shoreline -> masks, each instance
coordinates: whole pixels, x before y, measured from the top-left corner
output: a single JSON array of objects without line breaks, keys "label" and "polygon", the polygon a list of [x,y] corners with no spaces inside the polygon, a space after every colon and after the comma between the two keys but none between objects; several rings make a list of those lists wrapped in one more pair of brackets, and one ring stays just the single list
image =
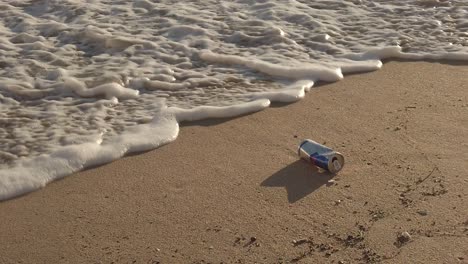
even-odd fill
[{"label": "shoreline", "polygon": [[[12,178],[11,185],[21,185],[17,190],[10,190],[0,193],[0,202],[16,198],[44,188],[52,182],[82,171],[95,168],[113,162],[126,156],[148,152],[170,143],[177,139],[179,128],[185,125],[212,124],[216,122],[226,122],[232,119],[256,113],[270,107],[280,107],[295,103],[302,99],[307,91],[312,89],[309,87],[302,90],[302,97],[297,98],[293,101],[273,101],[269,98],[257,98],[252,101],[230,106],[218,107],[205,106],[200,108],[190,109],[196,111],[187,111],[187,109],[174,107],[171,111],[177,121],[161,122],[164,123],[173,123],[174,128],[169,132],[162,124],[155,126],[160,129],[151,129],[153,133],[162,133],[162,139],[156,140],[157,143],[153,142],[148,142],[141,144],[140,140],[132,140],[132,138],[151,137],[150,133],[132,133],[130,132],[125,135],[126,141],[117,143],[117,145],[111,144],[106,145],[107,151],[100,148],[100,144],[93,146],[92,142],[85,143],[77,148],[73,146],[68,146],[58,149],[53,152],[48,154],[49,158],[43,159],[39,157],[34,157],[23,160],[17,167],[10,170],[4,170],[0,177]],[[460,65],[467,66],[468,62],[462,59],[458,60],[453,60],[443,59],[439,60],[431,59],[424,59],[419,62],[439,63],[450,65]],[[21,176],[25,174],[34,174],[41,162],[43,164],[41,169],[45,171],[45,175],[38,175],[31,179],[15,178],[10,175]],[[72,160],[82,160],[74,165],[63,162],[63,158],[59,153],[64,151],[70,156]],[[401,58],[382,59],[382,64],[392,62],[415,62],[414,60]],[[330,84],[336,82],[319,81],[311,85],[313,90],[320,86]],[[80,148],[96,149],[94,154],[88,154],[83,156]],[[346,76],[363,74],[379,70],[380,69],[346,74]],[[117,156],[107,157],[112,152],[122,153]],[[47,171],[54,171],[47,175]],[[143,130],[148,130],[148,127],[144,127]],[[135,147],[140,150],[131,150]],[[60,156],[56,159],[51,156]],[[189,116],[194,114],[195,118]],[[217,117],[215,116],[226,116],[227,117]],[[4,187],[9,185],[4,183]],[[26,164],[25,168],[22,164]],[[225,114],[218,114],[222,112]]]},{"label": "shoreline", "polygon": [[[30,262],[111,262],[164,263],[245,262],[281,263],[314,261],[320,263],[402,263],[410,259],[412,263],[467,263],[468,251],[462,246],[468,244],[467,223],[466,180],[468,143],[464,135],[468,134],[468,103],[466,78],[468,69],[465,63],[401,62],[391,60],[384,63],[383,69],[369,73],[348,75],[340,82],[315,85],[304,99],[292,104],[274,104],[263,111],[235,118],[214,119],[182,123],[178,139],[153,151],[128,156],[105,165],[83,171],[49,184],[43,189],[0,203],[0,253],[0,263]],[[305,138],[311,138],[345,154],[346,166],[329,182],[332,176],[321,174],[313,167],[298,159],[295,152],[298,143]],[[408,242],[398,236],[407,231],[411,237]]]}]

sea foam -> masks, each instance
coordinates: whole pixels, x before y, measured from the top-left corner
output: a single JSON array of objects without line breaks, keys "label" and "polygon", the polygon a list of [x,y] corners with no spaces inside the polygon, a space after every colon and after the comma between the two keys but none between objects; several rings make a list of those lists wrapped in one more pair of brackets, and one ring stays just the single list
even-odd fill
[{"label": "sea foam", "polygon": [[129,153],[153,149],[176,139],[180,122],[242,115],[264,109],[272,102],[293,102],[299,100],[319,81],[332,82],[341,80],[344,74],[372,71],[382,67],[381,59],[396,58],[415,60],[430,59],[468,60],[468,6],[465,0],[440,1],[358,0],[343,1],[335,0],[301,1],[291,0],[178,1],[162,0],[115,1],[45,0],[31,1],[8,0],[0,2],[0,200],[11,198],[45,186],[49,182],[85,168],[109,162]]}]

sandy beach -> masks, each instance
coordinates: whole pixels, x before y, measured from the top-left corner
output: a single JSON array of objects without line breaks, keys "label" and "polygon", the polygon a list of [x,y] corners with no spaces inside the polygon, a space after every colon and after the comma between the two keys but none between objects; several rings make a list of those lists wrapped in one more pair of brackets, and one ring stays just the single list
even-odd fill
[{"label": "sandy beach", "polygon": [[[0,263],[468,263],[468,177],[468,66],[455,63],[409,62],[391,62],[385,64],[381,71],[349,76],[341,82],[316,86],[299,102],[288,105],[276,105],[264,111],[233,119],[211,120],[183,124],[177,140],[156,150],[127,157],[109,164],[74,174],[27,195],[0,203]],[[345,156],[346,164],[343,170],[333,177],[298,159],[296,152],[298,143],[307,137],[334,148]]]}]

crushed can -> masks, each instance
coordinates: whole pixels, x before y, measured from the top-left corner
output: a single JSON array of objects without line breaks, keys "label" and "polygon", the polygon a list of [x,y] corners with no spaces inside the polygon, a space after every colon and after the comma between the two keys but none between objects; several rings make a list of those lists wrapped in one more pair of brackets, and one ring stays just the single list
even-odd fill
[{"label": "crushed can", "polygon": [[336,173],[342,169],[344,165],[344,157],[342,154],[331,149],[310,139],[306,139],[299,145],[298,152],[299,157],[313,164],[318,167],[328,171],[332,173]]}]

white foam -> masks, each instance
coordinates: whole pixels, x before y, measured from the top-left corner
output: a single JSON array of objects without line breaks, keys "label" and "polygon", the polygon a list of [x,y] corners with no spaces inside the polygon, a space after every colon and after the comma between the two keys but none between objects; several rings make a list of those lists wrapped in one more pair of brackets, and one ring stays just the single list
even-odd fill
[{"label": "white foam", "polygon": [[238,56],[230,55],[224,55],[212,53],[211,51],[204,51],[200,53],[200,57],[204,60],[213,63],[235,64],[242,65],[254,70],[276,77],[280,77],[294,80],[307,78],[310,79],[328,81],[332,82],[344,79],[340,68],[331,68],[321,65],[317,65],[301,63],[300,65],[288,66],[278,65],[255,59],[250,59]]},{"label": "white foam", "polygon": [[34,158],[21,160],[14,168],[7,170],[0,170],[0,200],[12,198],[43,187],[48,183],[88,167],[104,164],[119,158],[128,153],[137,152],[153,149],[173,141],[177,136],[179,128],[174,116],[167,114],[155,118],[150,124],[136,126],[132,127],[125,133],[113,138],[104,145],[101,139],[91,142],[63,147],[50,154],[45,154]]},{"label": "white foam", "polygon": [[[423,60],[427,59],[432,60],[443,60],[468,61],[468,53],[464,52],[451,52],[429,53],[424,52],[416,53],[408,53],[402,52],[402,47],[398,46],[388,46],[390,47],[378,48],[373,48],[361,53],[352,53],[344,55],[343,57],[353,60],[368,60],[379,61],[383,59],[394,58],[406,59],[415,60]],[[373,64],[369,62],[369,70],[373,70],[371,64]],[[380,66],[378,68],[382,65],[380,61]],[[376,65],[379,64],[377,61]]]},{"label": "white foam", "polygon": [[104,95],[108,99],[115,97],[121,99],[126,99],[135,98],[139,95],[139,91],[127,88],[124,87],[117,83],[108,83],[97,86],[92,88],[88,88],[81,82],[74,78],[65,78],[63,85],[63,89],[69,89],[83,97],[96,97]]},{"label": "white foam", "polygon": [[306,92],[310,90],[314,84],[314,81],[310,80],[300,80],[286,86],[282,89],[275,90],[274,92],[261,92],[253,93],[250,97],[254,99],[267,98],[273,102],[281,102],[288,103],[297,101],[304,97]]},{"label": "white foam", "polygon": [[169,111],[174,114],[179,122],[188,121],[194,121],[206,119],[211,118],[225,118],[238,116],[262,110],[270,106],[270,101],[266,99],[259,99],[254,101],[246,103],[230,106],[223,107],[205,106],[201,106],[190,109],[185,109],[174,107],[169,108]]}]

